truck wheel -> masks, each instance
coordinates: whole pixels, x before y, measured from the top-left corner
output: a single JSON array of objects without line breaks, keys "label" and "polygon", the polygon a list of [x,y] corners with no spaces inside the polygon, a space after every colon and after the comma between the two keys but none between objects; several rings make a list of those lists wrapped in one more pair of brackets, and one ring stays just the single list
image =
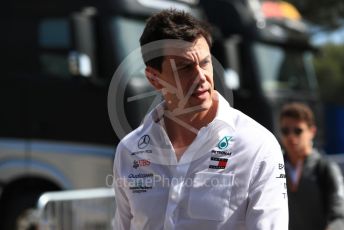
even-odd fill
[{"label": "truck wheel", "polygon": [[[35,191],[26,191],[25,194],[14,194],[8,197],[7,196],[5,201],[4,199],[3,213],[3,217],[2,221],[3,227],[0,229],[13,230],[17,230],[21,229],[22,230],[24,228],[20,228],[19,221],[23,221],[23,217],[26,216],[29,211],[35,208],[39,197],[42,193],[43,192]],[[36,228],[30,227],[27,230],[35,229]]]},{"label": "truck wheel", "polygon": [[36,208],[38,199],[42,193],[49,191],[55,191],[60,190],[57,186],[49,182],[43,180],[37,179],[33,179],[29,180],[20,180],[6,188],[5,189],[2,195],[0,205],[0,219],[1,217],[0,226],[0,230],[27,230],[36,229],[31,227],[27,229],[21,228],[19,224],[27,223],[24,218],[28,216],[31,210]]}]

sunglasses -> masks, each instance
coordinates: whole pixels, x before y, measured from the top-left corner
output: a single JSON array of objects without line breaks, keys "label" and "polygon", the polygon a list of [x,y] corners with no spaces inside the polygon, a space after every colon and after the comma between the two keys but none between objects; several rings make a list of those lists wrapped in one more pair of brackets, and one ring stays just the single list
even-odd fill
[{"label": "sunglasses", "polygon": [[292,133],[293,134],[297,136],[301,135],[303,131],[303,129],[299,128],[289,128],[283,127],[285,128],[281,128],[281,131],[282,135],[287,136]]}]

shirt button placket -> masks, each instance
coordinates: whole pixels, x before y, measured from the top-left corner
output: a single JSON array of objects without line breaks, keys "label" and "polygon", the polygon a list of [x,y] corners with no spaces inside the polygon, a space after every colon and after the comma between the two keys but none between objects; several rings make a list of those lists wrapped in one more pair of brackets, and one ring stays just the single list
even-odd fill
[{"label": "shirt button placket", "polygon": [[189,167],[189,165],[187,164],[182,164],[176,166],[175,172],[171,182],[170,183],[169,199],[168,201],[167,210],[165,218],[165,225],[164,229],[174,229],[176,214],[177,216],[177,208],[182,198],[183,190],[183,186],[185,179],[186,174]]}]

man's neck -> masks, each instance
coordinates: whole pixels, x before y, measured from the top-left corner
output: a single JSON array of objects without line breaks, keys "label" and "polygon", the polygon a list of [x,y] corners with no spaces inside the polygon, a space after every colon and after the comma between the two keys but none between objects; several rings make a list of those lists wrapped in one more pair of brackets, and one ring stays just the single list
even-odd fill
[{"label": "man's neck", "polygon": [[178,161],[182,155],[195,139],[197,135],[199,130],[203,127],[209,124],[215,118],[218,106],[218,102],[214,101],[210,109],[205,111],[179,116],[174,117],[173,115],[168,116],[164,116],[164,121],[167,134],[175,150]]},{"label": "man's neck", "polygon": [[299,162],[303,162],[307,157],[308,156],[312,153],[312,148],[305,150],[299,153],[288,154],[288,157],[290,162],[295,168],[298,163]]}]

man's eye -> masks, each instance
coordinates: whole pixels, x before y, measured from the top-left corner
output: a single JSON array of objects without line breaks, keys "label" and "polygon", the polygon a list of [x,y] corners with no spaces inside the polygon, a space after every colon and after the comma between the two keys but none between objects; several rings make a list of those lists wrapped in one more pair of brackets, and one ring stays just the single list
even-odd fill
[{"label": "man's eye", "polygon": [[183,65],[177,68],[179,70],[186,70],[191,69],[193,65],[191,64],[185,64],[187,65]]},{"label": "man's eye", "polygon": [[207,59],[207,60],[202,61],[200,64],[201,67],[204,67],[208,65],[209,63],[210,65],[210,60]]}]

